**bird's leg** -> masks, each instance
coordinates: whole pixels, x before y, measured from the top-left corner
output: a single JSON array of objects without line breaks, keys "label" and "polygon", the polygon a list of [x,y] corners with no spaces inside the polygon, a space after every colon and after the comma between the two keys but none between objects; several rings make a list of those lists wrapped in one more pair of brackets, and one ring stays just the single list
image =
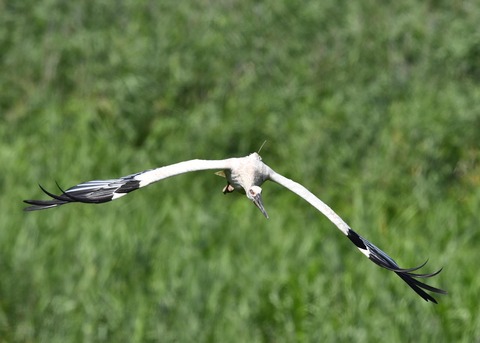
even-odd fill
[{"label": "bird's leg", "polygon": [[[222,189],[223,194],[225,194],[233,192],[235,190],[233,186],[227,181],[227,185]],[[219,171],[215,173],[215,174],[222,177],[227,178],[225,171]]]},{"label": "bird's leg", "polygon": [[230,193],[234,191],[235,190],[233,186],[229,183],[227,183],[227,184],[223,189],[222,191],[224,195],[225,194]]}]

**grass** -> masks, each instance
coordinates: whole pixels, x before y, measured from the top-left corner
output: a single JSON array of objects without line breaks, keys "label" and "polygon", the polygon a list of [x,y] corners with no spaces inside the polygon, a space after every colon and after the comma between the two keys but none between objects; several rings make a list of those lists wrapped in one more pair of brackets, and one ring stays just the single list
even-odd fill
[{"label": "grass", "polygon": [[[376,342],[470,342],[480,340],[478,259],[480,188],[480,121],[479,6],[474,2],[406,2],[290,1],[157,2],[139,1],[66,3],[54,0],[0,3],[0,206],[0,342]],[[302,183],[334,208],[354,229],[390,254],[405,268],[429,260],[426,270],[445,269],[430,283],[450,291],[435,305],[423,301],[393,274],[378,268],[362,256],[327,220],[301,200],[273,184],[264,184],[264,202],[271,218],[267,221],[243,196],[220,194],[225,181],[208,172],[179,176],[131,194],[121,200],[97,206],[71,205],[43,212],[23,213],[22,199],[43,197],[36,183],[54,191],[56,179],[64,188],[93,178],[110,178],[191,158],[214,159],[245,155],[258,149],[265,139],[262,159],[275,170]]]}]

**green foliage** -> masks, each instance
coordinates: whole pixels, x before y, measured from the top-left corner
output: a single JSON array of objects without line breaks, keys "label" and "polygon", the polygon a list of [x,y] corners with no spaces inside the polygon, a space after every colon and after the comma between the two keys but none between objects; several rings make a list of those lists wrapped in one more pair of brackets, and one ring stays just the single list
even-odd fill
[{"label": "green foliage", "polygon": [[[478,212],[480,205],[480,5],[474,1],[361,1],[85,1],[23,1],[0,2],[0,206],[0,342],[394,342],[472,342],[480,340],[478,301],[480,297]],[[328,203],[360,233],[393,256],[403,267],[415,266],[430,257],[427,269],[445,268],[431,283],[448,290],[437,306],[425,303],[396,276],[369,263],[327,220],[300,199],[272,184],[264,184],[264,201],[271,218],[267,221],[244,197],[220,194],[224,181],[208,172],[175,177],[111,203],[98,206],[71,205],[43,212],[23,213],[21,199],[44,197],[36,184],[55,189],[55,180],[65,187],[93,178],[110,178],[191,158],[213,159],[244,155],[257,150],[266,139],[262,154],[265,162],[279,172],[302,183]]]}]

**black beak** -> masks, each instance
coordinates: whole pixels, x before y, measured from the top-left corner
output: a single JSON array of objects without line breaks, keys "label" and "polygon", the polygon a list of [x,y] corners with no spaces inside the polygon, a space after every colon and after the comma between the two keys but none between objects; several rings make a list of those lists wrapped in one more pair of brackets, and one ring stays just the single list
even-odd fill
[{"label": "black beak", "polygon": [[269,217],[263,205],[262,199],[260,193],[259,193],[253,197],[253,203],[257,206],[264,216],[268,219]]}]

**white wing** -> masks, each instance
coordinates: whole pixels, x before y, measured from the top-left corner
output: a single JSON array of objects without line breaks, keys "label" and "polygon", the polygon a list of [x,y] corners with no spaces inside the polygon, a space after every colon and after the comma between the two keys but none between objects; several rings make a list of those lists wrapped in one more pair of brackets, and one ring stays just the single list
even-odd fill
[{"label": "white wing", "polygon": [[231,169],[233,159],[217,160],[203,160],[195,159],[174,164],[125,176],[117,179],[88,181],[72,187],[64,191],[59,187],[62,192],[62,195],[56,195],[49,192],[40,185],[41,189],[53,199],[49,200],[23,200],[30,205],[24,210],[29,211],[46,209],[73,202],[92,203],[102,203],[114,200],[125,195],[130,192],[146,186],[152,183],[177,175],[189,172],[214,169]]},{"label": "white wing", "polygon": [[322,213],[355,244],[358,249],[373,262],[382,267],[395,272],[401,278],[418,294],[427,301],[437,302],[433,297],[424,291],[424,289],[435,293],[446,294],[446,291],[433,287],[419,281],[414,278],[428,278],[436,275],[440,273],[441,269],[434,273],[426,274],[412,273],[424,266],[426,262],[419,266],[414,268],[404,269],[400,268],[396,262],[387,254],[351,229],[340,216],[339,216],[327,205],[302,185],[283,176],[270,169],[269,176],[269,180],[277,183],[285,187],[305,200]]}]

